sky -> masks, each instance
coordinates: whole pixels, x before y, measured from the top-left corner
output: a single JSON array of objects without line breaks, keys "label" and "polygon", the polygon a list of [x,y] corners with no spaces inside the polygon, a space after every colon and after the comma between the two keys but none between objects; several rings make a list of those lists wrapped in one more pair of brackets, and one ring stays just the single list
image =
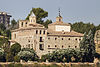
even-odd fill
[{"label": "sky", "polygon": [[73,23],[82,21],[86,23],[90,22],[96,25],[99,25],[100,23],[100,0],[0,0],[0,9],[1,13],[3,11],[8,13],[12,15],[12,18],[10,19],[14,19],[13,18],[17,20],[21,19],[24,20],[30,12],[31,9],[34,8],[38,8],[38,7],[42,8],[46,11],[48,12],[48,17],[45,19],[49,19],[53,21],[54,23],[56,20],[57,15],[58,17],[58,9],[60,8],[62,18],[63,16],[63,21],[66,23]]}]

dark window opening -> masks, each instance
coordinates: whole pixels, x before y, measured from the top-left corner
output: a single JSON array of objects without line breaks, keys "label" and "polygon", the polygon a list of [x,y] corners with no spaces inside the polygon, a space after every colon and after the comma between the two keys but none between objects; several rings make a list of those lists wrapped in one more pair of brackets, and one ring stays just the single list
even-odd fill
[{"label": "dark window opening", "polygon": [[68,47],[70,47],[69,45]]},{"label": "dark window opening", "polygon": [[40,33],[41,35],[41,31],[40,29]]},{"label": "dark window opening", "polygon": [[77,39],[78,38],[74,39],[77,40]]},{"label": "dark window opening", "polygon": [[49,37],[48,39],[50,39]]},{"label": "dark window opening", "polygon": [[71,38],[67,39],[70,40],[70,39]]},{"label": "dark window opening", "polygon": [[38,34],[38,30],[36,30],[36,34]]},{"label": "dark window opening", "polygon": [[47,46],[50,47],[50,45]]},{"label": "dark window opening", "polygon": [[40,37],[40,42],[43,42],[42,37]]},{"label": "dark window opening", "polygon": [[21,25],[23,28],[23,21]]},{"label": "dark window opening", "polygon": [[59,19],[59,23],[61,20],[62,19]]},{"label": "dark window opening", "polygon": [[57,38],[54,39],[57,40]]},{"label": "dark window opening", "polygon": [[74,47],[77,48],[77,46]]},{"label": "dark window opening", "polygon": [[30,40],[27,41],[30,42]]},{"label": "dark window opening", "polygon": [[62,44],[62,49],[64,47]]},{"label": "dark window opening", "polygon": [[44,48],[43,44],[40,44],[39,47],[40,50],[44,50]]},{"label": "dark window opening", "polygon": [[27,27],[27,21],[25,26]]},{"label": "dark window opening", "polygon": [[62,39],[63,41],[63,38]]},{"label": "dark window opening", "polygon": [[54,46],[57,47],[57,45]]},{"label": "dark window opening", "polygon": [[49,53],[51,52],[49,51],[48,51]]},{"label": "dark window opening", "polygon": [[81,39],[78,40],[81,41]]},{"label": "dark window opening", "polygon": [[42,33],[45,34],[45,31]]}]

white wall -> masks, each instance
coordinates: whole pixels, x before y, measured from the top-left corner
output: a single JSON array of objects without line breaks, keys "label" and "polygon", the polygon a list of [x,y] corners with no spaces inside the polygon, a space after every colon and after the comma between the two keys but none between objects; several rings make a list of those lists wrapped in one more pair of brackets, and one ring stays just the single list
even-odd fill
[{"label": "white wall", "polygon": [[56,25],[55,27],[55,31],[59,31],[70,32],[70,26],[68,26]]}]

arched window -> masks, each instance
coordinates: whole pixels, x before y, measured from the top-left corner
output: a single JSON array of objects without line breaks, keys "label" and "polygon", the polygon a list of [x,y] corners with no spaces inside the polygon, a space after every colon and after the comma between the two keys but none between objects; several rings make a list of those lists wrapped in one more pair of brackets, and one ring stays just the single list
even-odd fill
[{"label": "arched window", "polygon": [[21,24],[21,27],[23,27],[23,21]]}]

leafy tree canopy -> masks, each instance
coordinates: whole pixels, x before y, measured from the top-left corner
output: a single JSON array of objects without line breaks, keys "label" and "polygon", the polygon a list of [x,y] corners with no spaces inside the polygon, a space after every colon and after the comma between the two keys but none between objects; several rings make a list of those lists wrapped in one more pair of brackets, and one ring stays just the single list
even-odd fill
[{"label": "leafy tree canopy", "polygon": [[2,31],[6,30],[6,28],[4,24],[2,23],[0,23],[0,30],[4,30]]},{"label": "leafy tree canopy", "polygon": [[92,30],[97,27],[93,24],[89,23],[77,22],[73,24],[71,24],[72,30],[76,31],[77,32],[85,34],[84,33],[86,32],[86,34],[91,30]]},{"label": "leafy tree canopy", "polygon": [[25,48],[23,48],[18,54],[18,55],[20,58],[21,59],[26,61],[27,62],[29,60],[34,61],[38,60],[38,57],[33,49]]},{"label": "leafy tree canopy", "polygon": [[75,49],[70,48],[66,49],[63,50],[61,49],[62,50],[57,50],[52,53],[47,54],[42,56],[42,60],[44,60],[45,62],[46,58],[49,62],[82,62],[83,59],[81,58],[84,56],[84,52],[79,50],[80,49]]},{"label": "leafy tree canopy", "polygon": [[12,56],[16,56],[19,51],[20,53],[21,47],[22,46],[18,43],[16,43],[12,45],[10,49],[11,53],[14,55]]}]

